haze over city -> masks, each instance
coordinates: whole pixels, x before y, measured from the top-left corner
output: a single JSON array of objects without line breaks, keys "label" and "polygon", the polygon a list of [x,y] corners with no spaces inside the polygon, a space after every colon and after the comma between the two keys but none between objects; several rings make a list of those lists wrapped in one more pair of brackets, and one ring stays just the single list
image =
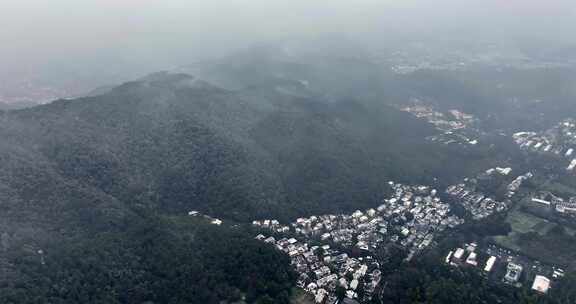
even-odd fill
[{"label": "haze over city", "polygon": [[68,87],[80,86],[70,91],[84,90],[91,86],[106,84],[101,78],[105,77],[114,81],[125,80],[157,70],[187,64],[200,59],[212,58],[226,54],[229,50],[249,47],[255,44],[334,33],[349,34],[354,40],[375,44],[385,44],[391,37],[442,39],[456,39],[478,37],[496,40],[509,39],[522,42],[527,37],[564,42],[574,41],[572,33],[575,27],[575,3],[568,0],[541,1],[537,0],[509,1],[444,0],[436,1],[411,0],[309,1],[218,0],[212,1],[168,0],[164,1],[60,0],[49,1],[33,0],[12,1],[2,0],[0,4],[0,42],[2,49],[0,60],[0,80],[17,84],[17,81],[56,82],[56,87],[65,91]]},{"label": "haze over city", "polygon": [[574,0],[31,0],[0,0],[0,303],[212,304],[576,304],[576,7]]}]

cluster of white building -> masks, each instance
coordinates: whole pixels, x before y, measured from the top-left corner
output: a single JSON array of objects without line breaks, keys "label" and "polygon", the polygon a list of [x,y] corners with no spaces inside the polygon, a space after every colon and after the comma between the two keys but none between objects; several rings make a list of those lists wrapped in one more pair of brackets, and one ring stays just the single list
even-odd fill
[{"label": "cluster of white building", "polygon": [[508,205],[504,202],[498,201],[479,192],[475,191],[474,187],[469,186],[465,183],[454,185],[450,185],[445,192],[454,198],[471,214],[473,219],[477,220],[488,217],[496,212],[501,212],[507,209]]},{"label": "cluster of white building", "polygon": [[530,179],[534,177],[533,173],[529,172],[527,173],[519,176],[510,183],[507,187],[507,197],[510,198],[514,196],[520,188],[521,186],[525,181]]},{"label": "cluster of white building", "polygon": [[567,171],[574,171],[574,170],[576,167],[576,159],[573,159],[570,163],[568,167],[567,166]]},{"label": "cluster of white building", "polygon": [[280,233],[285,233],[290,231],[290,227],[286,225],[281,225],[279,221],[278,220],[274,220],[266,219],[268,220],[254,221],[253,220],[252,225],[258,227],[272,230],[272,231]]},{"label": "cluster of white building", "polygon": [[454,250],[450,251],[446,257],[445,262],[453,266],[456,266],[464,263],[465,264],[470,265],[475,267],[478,266],[478,256],[476,252],[477,244],[473,243],[469,244],[465,244],[464,248],[458,248]]},{"label": "cluster of white building", "polygon": [[413,254],[425,248],[431,244],[436,234],[450,227],[454,227],[463,223],[462,219],[450,214],[450,205],[441,201],[437,195],[437,191],[426,186],[409,186],[391,182],[389,184],[392,189],[392,195],[381,205],[375,209],[369,209],[365,211],[358,210],[349,215],[334,215],[312,216],[308,218],[299,218],[292,224],[295,232],[309,238],[319,238],[324,241],[329,241],[346,246],[354,246],[365,251],[373,251],[383,242],[400,244],[409,250]]},{"label": "cluster of white building", "polygon": [[564,214],[576,215],[576,197],[573,197],[566,200],[551,193],[546,191],[541,191],[533,196],[531,200],[532,202],[549,208],[553,208],[557,212]]},{"label": "cluster of white building", "polygon": [[381,280],[380,264],[370,256],[358,257],[351,257],[327,244],[320,246],[311,246],[307,241],[300,241],[294,238],[284,238],[277,240],[273,237],[267,237],[261,234],[255,238],[275,246],[280,250],[288,254],[294,267],[299,275],[297,285],[313,296],[316,303],[327,304],[333,304],[338,302],[336,291],[338,287],[344,289],[346,298],[350,299],[369,300],[372,296]]},{"label": "cluster of white building", "polygon": [[444,131],[453,131],[466,128],[470,124],[476,120],[473,115],[467,114],[457,110],[449,110],[450,117],[443,113],[435,111],[433,107],[425,105],[418,100],[414,100],[415,105],[402,108],[401,110],[412,114],[418,118],[424,119],[433,125],[438,129]]},{"label": "cluster of white building", "polygon": [[[507,284],[518,287],[521,286],[522,276],[524,271],[524,267],[521,263],[515,262],[509,258],[501,261],[497,256],[489,255],[487,259],[480,261],[478,250],[478,245],[475,243],[470,243],[450,251],[446,257],[445,262],[450,265],[458,267],[464,267],[481,268],[484,274],[490,277],[497,267],[501,267],[505,265],[506,272],[501,281]],[[543,275],[539,274],[534,277],[532,284],[532,289],[541,293],[546,293],[549,291],[552,281]],[[554,268],[553,278],[558,278],[564,275],[563,270]]]},{"label": "cluster of white building", "polygon": [[488,175],[492,175],[496,173],[500,174],[501,175],[508,176],[513,170],[512,168],[508,167],[495,167],[497,168],[493,168],[486,170],[486,174]]},{"label": "cluster of white building", "polygon": [[[289,225],[282,225],[278,220],[268,220],[254,221],[253,225],[281,235],[285,233],[295,233],[296,238],[283,238],[279,240],[259,234],[256,239],[272,244],[289,255],[296,270],[300,274],[299,285],[313,295],[318,303],[334,303],[336,286],[347,288],[347,298],[358,299],[358,286],[362,287],[363,300],[370,298],[380,280],[380,272],[378,262],[370,256],[380,245],[397,244],[407,249],[410,257],[431,245],[437,233],[464,223],[464,220],[450,214],[450,205],[441,201],[436,190],[426,186],[411,186],[390,182],[391,194],[380,206],[363,211],[357,210],[351,214],[311,216],[306,218],[299,218]],[[359,258],[350,257],[345,253],[333,248],[329,244],[343,248],[361,250],[366,256]],[[326,244],[322,246],[311,246],[318,242]]]},{"label": "cluster of white building", "polygon": [[400,110],[410,113],[418,118],[423,119],[435,126],[439,130],[444,132],[442,134],[429,137],[429,140],[446,144],[458,143],[459,144],[474,145],[478,144],[478,139],[472,139],[458,131],[467,128],[477,121],[473,115],[465,113],[455,109],[451,110],[446,114],[437,111],[431,106],[426,105],[421,101],[417,99],[413,100],[414,105],[402,108]]},{"label": "cluster of white building", "polygon": [[513,170],[508,167],[496,167],[488,170],[472,179],[465,178],[462,183],[447,187],[445,192],[460,204],[471,214],[473,219],[478,220],[489,216],[495,213],[504,211],[508,209],[511,203],[510,199],[515,195],[525,181],[533,177],[531,172],[519,176],[506,185],[506,197],[505,201],[499,201],[488,195],[477,190],[477,181],[495,178],[497,174],[506,177],[510,175]]},{"label": "cluster of white building", "polygon": [[219,226],[223,223],[223,221],[217,218],[216,218],[206,215],[203,214],[198,211],[192,210],[193,211],[189,211],[188,214],[189,216],[198,217],[202,217],[208,220],[211,224]]},{"label": "cluster of white building", "polygon": [[570,159],[571,161],[567,168],[568,171],[574,171],[576,168],[576,159],[574,154],[576,146],[576,121],[573,119],[568,119],[561,122],[552,128],[541,133],[531,132],[519,132],[514,134],[513,138],[518,145],[523,149],[528,151],[535,152],[545,153]]}]

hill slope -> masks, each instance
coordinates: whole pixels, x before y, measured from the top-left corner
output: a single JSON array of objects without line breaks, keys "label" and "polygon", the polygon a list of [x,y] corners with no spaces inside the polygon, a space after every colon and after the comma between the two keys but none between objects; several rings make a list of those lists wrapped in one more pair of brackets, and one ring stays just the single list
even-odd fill
[{"label": "hill slope", "polygon": [[[434,132],[429,125],[386,105],[347,99],[323,98],[294,82],[273,80],[269,83],[233,91],[222,89],[183,74],[159,73],[90,97],[56,101],[48,105],[0,113],[0,228],[2,251],[0,255],[0,291],[6,303],[16,303],[22,296],[31,304],[49,296],[56,303],[86,302],[103,303],[179,302],[194,296],[207,301],[238,298],[242,292],[253,290],[252,298],[271,297],[280,303],[286,299],[290,281],[288,263],[260,245],[251,243],[249,233],[222,228],[222,232],[198,224],[176,225],[172,219],[193,210],[235,221],[249,221],[256,218],[271,217],[287,220],[303,214],[347,211],[373,206],[379,202],[389,179],[412,182],[435,182],[434,177],[441,177],[447,182],[458,179],[492,161],[490,154],[476,154],[433,145],[422,139]],[[214,282],[190,277],[196,274],[215,273],[215,282],[223,282],[221,288],[210,289]],[[197,287],[169,296],[166,292],[194,280]],[[245,257],[246,264],[209,260],[215,257],[225,259],[229,255]],[[273,259],[278,262],[259,265],[259,261]],[[466,167],[458,166],[458,160],[470,162]],[[215,234],[217,239],[203,237],[199,234]],[[238,279],[239,271],[250,280]]]}]

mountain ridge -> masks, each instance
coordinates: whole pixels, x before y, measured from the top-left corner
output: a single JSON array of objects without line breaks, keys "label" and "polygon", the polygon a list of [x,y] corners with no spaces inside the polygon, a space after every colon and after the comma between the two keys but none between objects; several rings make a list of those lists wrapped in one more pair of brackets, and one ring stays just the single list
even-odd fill
[{"label": "mountain ridge", "polygon": [[[155,281],[178,280],[173,272],[155,263],[170,263],[170,255],[162,251],[137,249],[149,242],[190,257],[190,267],[205,267],[206,260],[218,250],[206,238],[197,243],[183,237],[201,231],[213,234],[216,227],[203,228],[201,223],[181,225],[176,223],[194,221],[186,215],[193,209],[231,223],[246,223],[255,219],[274,218],[287,222],[303,215],[344,212],[376,206],[387,191],[388,180],[435,183],[434,176],[455,179],[492,161],[490,154],[481,159],[462,151],[448,154],[446,148],[423,139],[437,132],[431,125],[388,105],[348,98],[334,99],[304,88],[290,81],[246,87],[238,90],[224,89],[188,75],[160,73],[116,87],[101,94],[72,100],[61,100],[28,109],[2,112],[0,117],[0,231],[3,241],[0,268],[7,276],[0,280],[0,294],[6,294],[5,303],[14,303],[14,297],[26,295],[26,289],[15,288],[13,281],[25,287],[39,276],[48,284],[34,289],[40,299],[52,294],[56,303],[89,299],[85,293],[110,296],[96,291],[101,285],[100,278],[109,276],[120,263],[127,276],[104,280],[111,290],[125,297],[121,282],[138,282],[140,274],[150,277],[133,302],[121,297],[107,298],[108,302],[139,303],[151,298],[161,303],[177,295],[166,295],[169,289],[147,286]],[[256,294],[273,297],[281,304],[290,286],[289,262],[280,259],[273,271],[258,263],[249,276],[260,278],[260,273],[270,273],[274,278],[260,285],[264,289]],[[222,290],[235,290],[225,296],[199,282],[198,290],[209,290],[204,299],[236,298],[259,281],[238,285],[234,280],[222,279]],[[252,238],[249,232],[223,227],[222,241],[238,238],[237,245]],[[55,288],[51,284],[62,285],[67,276],[90,288],[82,292]],[[82,252],[87,256],[89,271],[64,274],[73,263],[83,263]],[[235,273],[236,267],[226,266],[211,270],[214,274]],[[457,159],[473,159],[477,164],[462,168],[453,162]],[[251,263],[251,255],[240,248],[230,248]],[[276,254],[271,250],[264,250],[250,247],[268,257]],[[184,268],[184,274],[191,275],[195,268]],[[121,263],[127,259],[138,261],[135,265]],[[158,295],[150,295],[147,289],[154,290]],[[202,247],[202,254],[191,252]],[[98,259],[105,259],[100,268]],[[190,290],[181,297],[190,297]]]}]

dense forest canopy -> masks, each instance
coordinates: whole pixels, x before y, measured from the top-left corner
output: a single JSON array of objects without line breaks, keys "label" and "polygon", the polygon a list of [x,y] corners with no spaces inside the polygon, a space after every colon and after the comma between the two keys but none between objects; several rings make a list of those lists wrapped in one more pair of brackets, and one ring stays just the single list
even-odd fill
[{"label": "dense forest canopy", "polygon": [[[526,164],[512,158],[519,150],[511,141],[498,137],[483,138],[489,144],[469,147],[443,145],[425,139],[440,132],[431,125],[397,108],[414,98],[425,99],[445,111],[456,107],[485,119],[487,128],[515,131],[516,123],[533,128],[547,125],[574,109],[571,77],[566,70],[546,70],[546,74],[564,81],[537,82],[539,74],[506,70],[493,79],[488,71],[464,72],[423,71],[400,77],[362,57],[338,54],[320,59],[315,52],[295,61],[262,49],[256,54],[241,54],[214,65],[194,67],[200,78],[178,73],[159,73],[78,99],[61,100],[28,109],[0,112],[0,301],[7,303],[116,303],[217,303],[222,300],[264,303],[287,303],[294,280],[287,257],[253,240],[254,234],[241,227],[254,219],[276,218],[285,223],[303,215],[347,212],[377,206],[388,191],[388,180],[442,187],[492,167],[512,163],[526,169]],[[411,266],[390,277],[392,291],[385,296],[403,303],[426,303],[431,299],[457,299],[481,303],[491,298],[488,285],[473,293],[479,279],[470,274],[453,274],[441,269]],[[537,103],[523,111],[510,98],[534,95],[535,91],[547,96],[546,106]],[[185,215],[192,209],[237,225],[213,226]],[[534,119],[539,110],[551,114],[545,119]],[[535,89],[524,84],[526,78],[541,85]],[[489,89],[502,81],[505,85],[498,93]],[[471,225],[471,230],[485,229]]]}]

